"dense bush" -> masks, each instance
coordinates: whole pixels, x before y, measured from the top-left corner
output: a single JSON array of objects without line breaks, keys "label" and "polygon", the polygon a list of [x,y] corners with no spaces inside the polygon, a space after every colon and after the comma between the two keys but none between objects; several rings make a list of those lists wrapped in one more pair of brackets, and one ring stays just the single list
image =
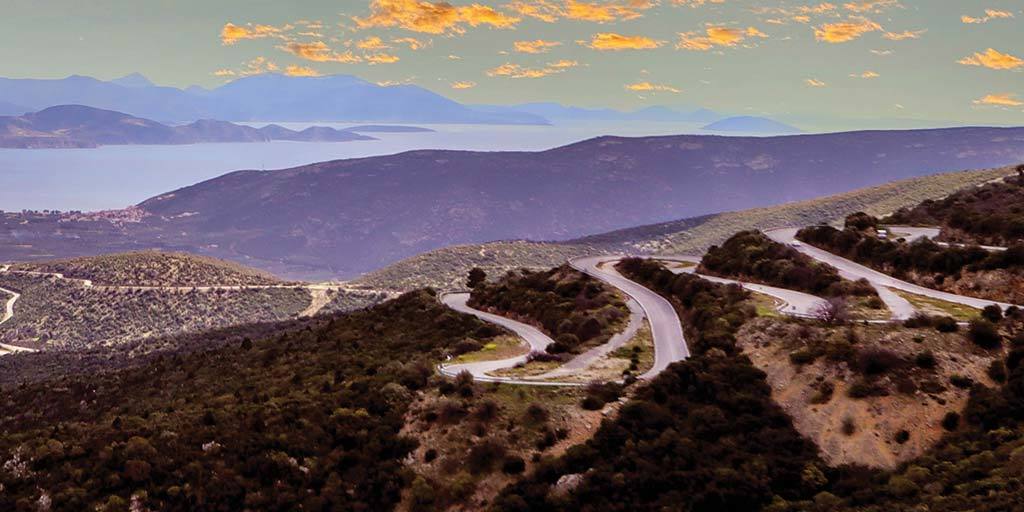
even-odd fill
[{"label": "dense bush", "polygon": [[852,282],[842,279],[835,268],[818,262],[793,248],[773,241],[759,231],[743,231],[734,235],[720,246],[711,246],[701,261],[699,272],[726,277],[731,277],[805,292],[821,296],[836,297],[851,295],[866,296],[876,295],[875,290],[865,281]]},{"label": "dense bush", "polygon": [[[675,363],[641,389],[622,408],[617,418],[605,423],[590,442],[571,448],[562,458],[542,463],[533,475],[505,490],[495,503],[498,510],[755,510],[770,503],[774,496],[794,498],[810,491],[811,495],[829,480],[805,484],[807,474],[821,475],[824,466],[816,456],[816,448],[796,432],[789,419],[771,399],[764,373],[754,367],[733,345],[734,331],[753,315],[742,306],[747,293],[738,287],[717,285],[691,275],[676,275],[647,260],[624,260],[618,270],[671,299],[681,309],[689,343],[696,356],[684,362]],[[577,489],[565,498],[549,491],[563,475],[584,473]]]},{"label": "dense bush", "polygon": [[975,344],[983,348],[989,349],[998,348],[1001,344],[1001,336],[998,331],[998,327],[990,321],[980,318],[972,319],[969,325],[967,335],[970,340]]},{"label": "dense bush", "polygon": [[493,311],[519,318],[539,326],[556,341],[547,350],[551,353],[571,352],[576,354],[587,347],[603,343],[614,333],[615,327],[629,314],[626,306],[611,289],[599,281],[565,266],[543,272],[520,271],[510,273],[495,283],[478,282],[473,289],[469,305],[476,308]]},{"label": "dense bush", "polygon": [[914,208],[903,208],[883,220],[890,224],[943,226],[943,232],[955,241],[966,241],[989,245],[1011,245],[1024,239],[1024,177],[1011,177],[1003,181],[990,183],[958,191],[942,199],[925,201]]},{"label": "dense bush", "polygon": [[236,343],[211,350],[155,356],[124,370],[67,374],[56,379],[2,389],[0,397],[0,510],[22,510],[25,504],[50,500],[52,510],[92,510],[105,503],[138,501],[140,510],[386,510],[394,507],[408,481],[403,460],[416,445],[399,434],[412,393],[425,387],[434,371],[432,365],[459,341],[474,334],[483,323],[440,306],[432,294],[420,291],[350,316],[310,320],[304,328],[289,328],[253,341],[250,350],[239,350]]}]

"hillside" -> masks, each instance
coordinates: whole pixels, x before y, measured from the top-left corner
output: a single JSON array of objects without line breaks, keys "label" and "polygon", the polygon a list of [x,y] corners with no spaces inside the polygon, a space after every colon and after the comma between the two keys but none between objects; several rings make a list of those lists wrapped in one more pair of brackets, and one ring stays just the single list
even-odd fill
[{"label": "hillside", "polygon": [[19,148],[87,148],[105,145],[169,144],[221,143],[226,142],[266,142],[271,140],[336,142],[374,139],[351,131],[341,131],[324,127],[311,127],[301,131],[294,131],[273,124],[260,129],[214,120],[200,120],[186,125],[172,126],[118,112],[98,109],[80,105],[61,105],[15,117],[0,117],[0,147]]},{"label": "hillside", "polygon": [[504,242],[450,247],[421,254],[373,272],[356,280],[360,284],[374,288],[411,289],[421,286],[453,287],[474,266],[482,268],[490,274],[499,275],[518,266],[539,270],[559,265],[568,258],[606,252],[617,253],[700,254],[712,245],[720,244],[739,231],[840,221],[848,214],[861,211],[883,214],[915,205],[925,200],[941,198],[959,189],[971,187],[1015,173],[1013,167],[956,172],[910,179],[811,200],[637,227],[589,236],[562,243]]},{"label": "hillside", "polygon": [[271,274],[232,262],[184,253],[168,253],[153,251],[143,251],[99,256],[12,264],[11,270],[62,274],[66,277],[89,280],[98,285],[154,287],[235,286],[258,285],[276,285],[284,283]]},{"label": "hillside", "polygon": [[[103,252],[155,248],[196,252],[247,263],[285,276],[349,278],[420,253],[446,246],[510,239],[563,240],[637,225],[817,197],[954,167],[980,167],[1016,161],[1024,148],[1023,129],[966,128],[962,129],[846,133],[776,137],[671,136],[631,138],[603,137],[541,152],[412,151],[395,155],[325,162],[272,172],[239,171],[152,198],[127,211],[137,217],[117,226],[63,221],[51,226],[20,217],[0,233],[1,259],[28,259],[41,252],[59,257]],[[75,232],[74,243],[61,239]]]}]

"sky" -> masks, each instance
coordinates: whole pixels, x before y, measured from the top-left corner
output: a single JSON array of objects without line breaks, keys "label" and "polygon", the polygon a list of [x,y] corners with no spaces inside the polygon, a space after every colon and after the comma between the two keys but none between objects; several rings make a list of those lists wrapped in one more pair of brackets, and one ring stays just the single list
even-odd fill
[{"label": "sky", "polygon": [[351,74],[383,85],[412,83],[469,104],[510,104],[545,101],[588,107],[631,109],[662,105],[774,116],[821,116],[857,119],[929,119],[955,124],[1024,124],[1024,1],[868,0],[821,2],[714,0],[489,0],[437,2],[420,0],[5,0],[0,19],[0,77],[51,78],[80,74],[109,79],[139,71],[160,85],[213,87],[251,74],[273,72],[303,75]]}]

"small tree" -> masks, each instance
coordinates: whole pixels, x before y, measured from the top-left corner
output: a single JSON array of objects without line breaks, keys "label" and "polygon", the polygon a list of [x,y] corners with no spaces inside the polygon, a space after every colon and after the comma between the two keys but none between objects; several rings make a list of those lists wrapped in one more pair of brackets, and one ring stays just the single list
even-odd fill
[{"label": "small tree", "polygon": [[814,316],[827,325],[831,326],[844,324],[849,319],[848,305],[846,300],[841,297],[832,297],[815,308]]},{"label": "small tree", "polygon": [[469,272],[466,284],[470,289],[475,289],[479,285],[485,282],[487,276],[485,272],[481,269],[477,267],[473,267]]}]

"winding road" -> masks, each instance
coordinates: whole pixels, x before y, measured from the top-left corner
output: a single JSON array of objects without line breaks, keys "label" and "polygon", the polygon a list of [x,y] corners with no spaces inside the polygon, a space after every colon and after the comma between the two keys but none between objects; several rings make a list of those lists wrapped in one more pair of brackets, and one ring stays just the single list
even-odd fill
[{"label": "winding road", "polygon": [[570,260],[569,264],[574,268],[606,283],[620,290],[638,303],[644,312],[650,325],[655,349],[655,362],[651,369],[638,378],[651,379],[673,363],[691,357],[684,337],[680,320],[674,307],[668,300],[651,290],[623,276],[615,270],[613,264],[622,258],[619,256],[590,256]]},{"label": "winding road", "polygon": [[[959,295],[931,289],[903,281],[829,252],[796,240],[797,228],[786,228],[765,232],[768,237],[777,242],[786,244],[819,261],[829,264],[838,269],[842,276],[849,279],[867,279],[879,292],[880,296],[896,317],[909,318],[916,311],[913,306],[890,290],[894,289],[935,299],[981,309],[990,305],[996,305],[1004,309],[1012,304]],[[907,304],[903,307],[889,303],[896,297]]]}]

